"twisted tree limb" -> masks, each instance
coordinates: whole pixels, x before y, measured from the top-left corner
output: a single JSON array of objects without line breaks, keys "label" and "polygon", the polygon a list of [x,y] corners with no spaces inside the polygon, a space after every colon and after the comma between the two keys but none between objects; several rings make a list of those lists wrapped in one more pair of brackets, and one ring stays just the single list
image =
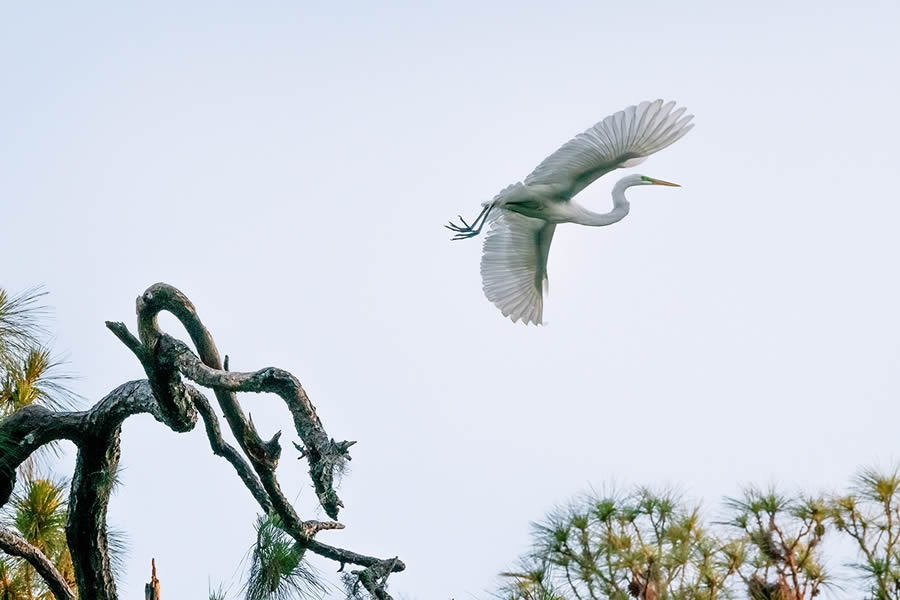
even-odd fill
[{"label": "twisted tree limb", "polygon": [[[89,410],[80,412],[56,412],[37,406],[24,407],[0,423],[0,506],[8,501],[15,484],[15,469],[42,445],[61,439],[72,440],[78,449],[66,525],[67,539],[72,555],[79,597],[111,600],[117,597],[110,564],[106,532],[106,512],[119,458],[121,423],[132,414],[147,413],[176,432],[192,431],[200,414],[213,453],[227,459],[265,513],[277,513],[286,531],[304,548],[340,563],[365,567],[353,572],[368,592],[380,600],[390,600],[385,588],[388,575],[406,569],[400,559],[381,559],[325,544],[313,538],[321,531],[344,528],[336,521],[303,520],[282,492],[275,472],[281,452],[280,432],[264,442],[236,399],[236,392],[268,392],[281,396],[292,416],[321,506],[335,520],[342,504],[334,489],[334,470],[349,458],[350,441],[335,442],[326,432],[300,382],[287,371],[271,367],[251,373],[235,373],[223,368],[217,348],[190,301],[179,290],[162,283],[149,288],[137,301],[139,339],[130,333],[123,323],[107,323],[107,327],[136,355],[147,375],[147,380],[124,383]],[[194,354],[184,343],[160,331],[156,317],[164,309],[177,317],[186,329],[200,356]],[[200,391],[182,381],[182,375],[202,386],[211,388],[240,449],[225,443],[215,411]],[[52,588],[53,572],[41,573]]]},{"label": "twisted tree limb", "polygon": [[[405,570],[405,564],[398,559],[378,559],[316,542],[312,537],[322,529],[342,528],[341,524],[315,521],[302,521],[281,491],[274,471],[280,456],[279,431],[269,442],[264,442],[237,402],[235,392],[270,392],[281,396],[291,413],[298,435],[304,442],[312,479],[321,504],[329,516],[336,518],[341,502],[333,488],[333,473],[343,460],[349,460],[348,448],[355,442],[336,442],[327,436],[312,404],[298,380],[287,371],[271,367],[252,373],[239,373],[226,370],[222,364],[215,344],[190,301],[178,290],[165,284],[154,284],[137,301],[139,329],[144,348],[155,348],[152,355],[168,364],[173,362],[180,373],[199,384],[213,389],[233,434],[262,482],[275,512],[279,515],[286,530],[300,543],[315,553],[341,562],[370,567],[390,567],[387,573]],[[157,315],[164,310],[172,313],[184,326],[198,351],[199,359],[185,344],[161,331],[158,326]]]},{"label": "twisted tree limb", "polygon": [[[253,470],[236,449],[223,439],[219,422],[209,402],[203,394],[190,386],[186,386],[185,390],[203,420],[212,451],[215,455],[223,457],[231,463],[238,475],[253,495],[264,511],[268,513],[271,509],[271,502]],[[140,341],[130,333],[125,325],[119,322],[106,322],[106,326],[135,354],[150,377],[155,373],[155,365],[148,355]]]},{"label": "twisted tree limb", "polygon": [[[297,433],[306,444],[306,455],[310,465],[310,473],[321,504],[329,516],[336,517],[341,502],[333,488],[333,470],[343,461],[348,459],[349,442],[337,443],[327,437],[299,382],[288,372],[275,368],[268,368],[252,373],[241,373],[212,369],[204,364],[181,342],[164,335],[160,342],[171,349],[180,372],[200,385],[229,393],[238,392],[272,392],[282,397],[293,415]],[[275,504],[276,510],[287,525],[300,526],[289,502],[282,495],[273,476],[281,450],[277,442],[280,431],[268,442],[261,442],[251,420],[234,435],[245,432],[246,451],[262,480],[264,486]]]},{"label": "twisted tree limb", "polygon": [[[266,445],[245,416],[233,392],[239,391],[272,392],[281,396],[292,415],[297,433],[308,449],[310,472],[321,504],[329,517],[336,520],[341,502],[333,488],[333,471],[347,456],[346,447],[342,450],[326,435],[314,407],[297,379],[281,369],[264,369],[269,377],[252,379],[249,375],[233,373],[224,369],[212,337],[200,320],[195,308],[179,290],[165,284],[156,284],[148,289],[138,300],[139,333],[145,348],[155,348],[158,354],[170,350],[172,354],[168,358],[180,359],[178,366],[182,373],[198,383],[214,390],[227,422],[245,454],[263,463],[277,464],[277,435]],[[180,342],[164,335],[158,327],[157,316],[163,310],[172,313],[184,326],[198,351],[199,361]],[[244,388],[240,381],[250,379]]]}]

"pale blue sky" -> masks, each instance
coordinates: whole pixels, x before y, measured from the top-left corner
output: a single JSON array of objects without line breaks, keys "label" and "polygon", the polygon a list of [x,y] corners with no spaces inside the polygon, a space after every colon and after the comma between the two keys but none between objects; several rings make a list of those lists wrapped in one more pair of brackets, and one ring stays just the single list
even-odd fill
[{"label": "pale blue sky", "polygon": [[[133,323],[133,298],[155,281],[171,282],[191,296],[235,370],[281,365],[302,379],[331,436],[360,440],[343,490],[345,530],[321,538],[369,554],[403,557],[409,570],[391,579],[398,594],[424,599],[479,597],[527,546],[529,521],[587,486],[610,481],[675,484],[703,501],[711,514],[744,483],[775,481],[815,489],[842,485],[861,464],[897,458],[896,424],[900,418],[900,306],[897,172],[900,113],[897,109],[900,6],[895,2],[658,2],[236,3],[2,3],[0,10],[0,174],[2,286],[15,291],[42,282],[52,294],[58,347],[69,352],[79,391],[93,401],[141,371],[133,356],[102,326],[107,318]],[[452,242],[441,225],[458,213],[473,217],[480,203],[526,174],[561,143],[613,111],[656,97],[677,100],[697,116],[693,132],[640,167],[640,173],[682,183],[683,189],[633,189],[631,216],[609,229],[560,227],[553,243],[545,328],[514,326],[483,298],[478,271],[480,241]],[[124,485],[109,507],[112,523],[128,532],[132,547],[120,596],[139,597],[154,555],[167,598],[204,598],[208,579],[239,585],[239,564],[251,541],[255,504],[227,463],[211,454],[202,430],[177,436],[145,416],[126,423],[122,458]],[[307,516],[316,514],[304,467],[286,450],[280,478]],[[274,397],[244,398],[261,431],[290,430],[289,416]],[[585,191],[583,203],[605,211],[616,172]]]}]

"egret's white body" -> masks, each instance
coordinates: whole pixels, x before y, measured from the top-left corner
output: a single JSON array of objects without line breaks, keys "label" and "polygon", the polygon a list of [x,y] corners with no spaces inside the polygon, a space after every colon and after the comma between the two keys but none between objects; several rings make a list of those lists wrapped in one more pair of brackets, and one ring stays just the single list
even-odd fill
[{"label": "egret's white body", "polygon": [[595,213],[573,201],[573,197],[602,175],[619,168],[627,168],[641,163],[650,155],[674,143],[692,128],[692,115],[682,116],[686,108],[673,109],[675,103],[658,100],[629,107],[607,117],[565,144],[541,163],[524,181],[509,186],[484,205],[481,213],[470,225],[460,218],[462,226],[451,224],[447,227],[457,233],[454,240],[476,236],[486,222],[492,223],[484,243],[481,272],[485,296],[514,322],[542,324],[543,294],[547,284],[547,261],[552,238],[558,223],[574,223],[589,226],[605,226],[620,221],[629,213],[629,204],[624,195],[625,189],[638,185],[678,185],[640,175],[630,175],[617,182],[612,192],[614,208],[608,213]]}]

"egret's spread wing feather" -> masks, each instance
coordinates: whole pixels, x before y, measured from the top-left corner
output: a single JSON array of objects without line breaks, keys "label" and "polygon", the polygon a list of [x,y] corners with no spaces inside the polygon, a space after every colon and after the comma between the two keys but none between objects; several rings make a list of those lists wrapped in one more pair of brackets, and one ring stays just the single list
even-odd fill
[{"label": "egret's spread wing feather", "polygon": [[481,264],[483,287],[486,297],[500,309],[503,314],[515,322],[521,319],[526,324],[542,324],[543,297],[542,292],[547,280],[546,265],[555,225],[538,219],[530,218],[501,208],[493,221],[485,239]]},{"label": "egret's spread wing feather", "polygon": [[693,127],[691,123],[692,115],[682,116],[685,111],[684,107],[673,110],[674,102],[664,103],[661,99],[629,107],[607,117],[565,144],[541,163],[525,180],[525,184],[561,184],[567,186],[569,193],[572,197],[599,177],[617,168],[633,166],[642,162],[645,158],[677,141]]}]

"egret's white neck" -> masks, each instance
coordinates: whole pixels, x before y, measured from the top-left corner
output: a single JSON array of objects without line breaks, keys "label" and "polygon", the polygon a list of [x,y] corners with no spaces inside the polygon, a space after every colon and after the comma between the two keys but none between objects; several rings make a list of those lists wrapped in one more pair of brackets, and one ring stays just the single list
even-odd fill
[{"label": "egret's white neck", "polygon": [[614,204],[614,209],[607,213],[598,213],[591,211],[575,202],[571,202],[574,215],[573,222],[579,224],[589,226],[606,226],[617,222],[623,219],[629,213],[630,205],[624,194],[626,189],[637,184],[625,180],[621,180],[615,184],[612,192],[612,196]]}]

